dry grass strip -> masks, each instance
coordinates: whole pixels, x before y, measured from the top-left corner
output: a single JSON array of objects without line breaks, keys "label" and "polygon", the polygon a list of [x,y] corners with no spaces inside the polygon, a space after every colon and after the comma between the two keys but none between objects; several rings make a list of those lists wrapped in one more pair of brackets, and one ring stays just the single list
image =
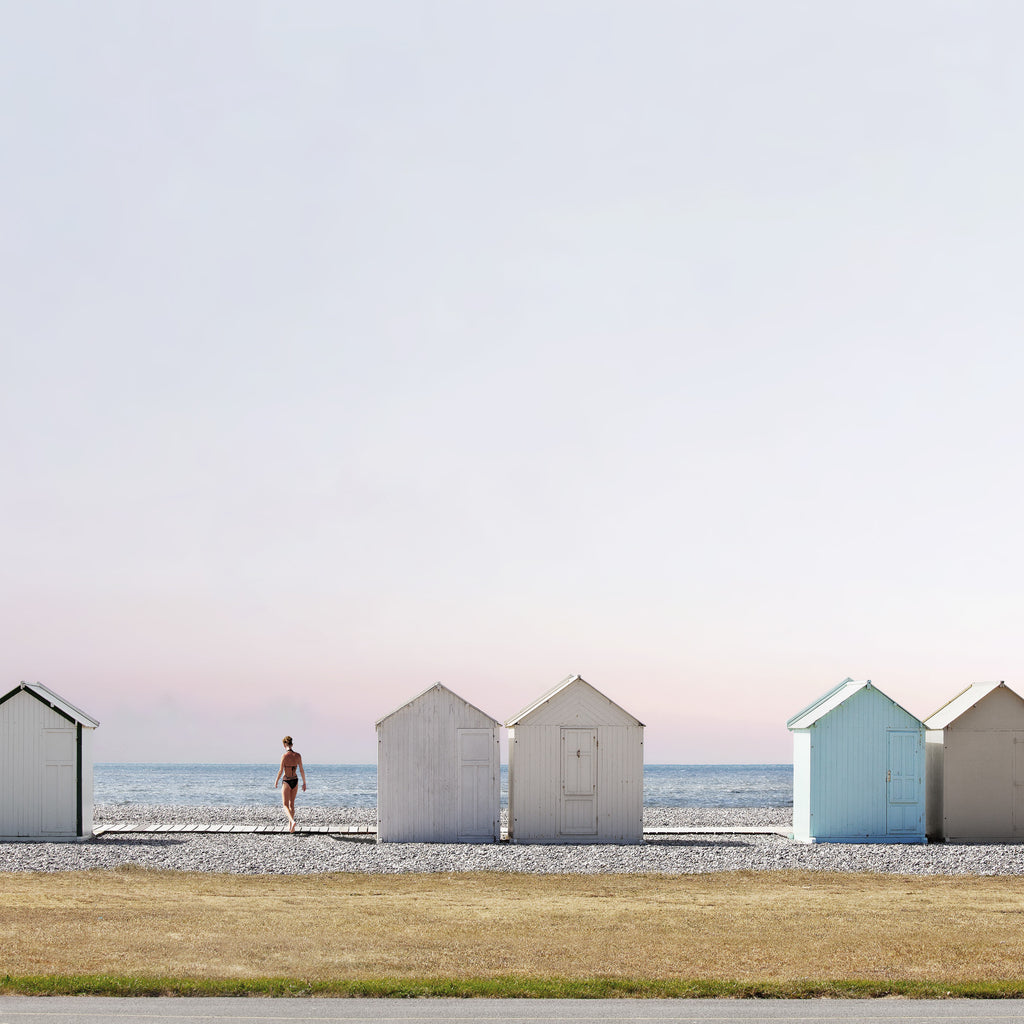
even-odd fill
[{"label": "dry grass strip", "polygon": [[682,876],[542,876],[494,874],[236,876],[124,869],[56,874],[0,873],[0,933],[4,972],[11,975],[100,974],[225,978],[292,977],[313,981],[394,977],[494,978],[511,975],[536,978],[727,979],[745,981],[848,979],[939,981],[1024,981],[1024,884],[1013,877],[926,877],[806,872],[748,872]]}]

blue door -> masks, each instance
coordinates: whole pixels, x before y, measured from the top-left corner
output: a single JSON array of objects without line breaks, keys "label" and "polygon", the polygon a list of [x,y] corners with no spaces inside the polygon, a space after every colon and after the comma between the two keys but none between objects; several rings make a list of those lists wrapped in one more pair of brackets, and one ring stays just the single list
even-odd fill
[{"label": "blue door", "polygon": [[889,730],[888,735],[887,807],[887,820],[886,831],[888,835],[915,834],[921,831],[922,802],[921,795],[922,784],[920,751],[921,733],[917,730]]}]

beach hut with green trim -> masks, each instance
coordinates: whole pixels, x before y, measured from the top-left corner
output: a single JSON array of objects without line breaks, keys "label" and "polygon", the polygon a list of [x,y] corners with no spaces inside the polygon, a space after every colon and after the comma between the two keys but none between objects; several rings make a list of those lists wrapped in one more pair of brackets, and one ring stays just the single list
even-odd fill
[{"label": "beach hut with green trim", "polygon": [[787,721],[794,740],[794,839],[804,842],[925,843],[925,725],[868,681],[846,679]]},{"label": "beach hut with green trim", "polygon": [[972,842],[1019,842],[1024,840],[1024,699],[1004,682],[974,682],[925,720],[926,734],[927,833],[930,839]]},{"label": "beach hut with green trim", "polygon": [[5,783],[0,792],[0,841],[33,840],[58,841],[83,840],[91,837],[93,829],[93,776],[92,743],[97,721],[42,684],[23,682],[0,698],[0,767]]},{"label": "beach hut with green trim", "polygon": [[499,722],[438,682],[377,722],[378,750],[377,842],[490,843],[500,839],[500,787]]}]

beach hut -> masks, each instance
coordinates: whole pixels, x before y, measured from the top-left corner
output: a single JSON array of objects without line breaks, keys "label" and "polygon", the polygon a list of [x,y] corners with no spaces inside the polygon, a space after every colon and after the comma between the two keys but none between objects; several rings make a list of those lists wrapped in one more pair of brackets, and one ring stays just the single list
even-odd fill
[{"label": "beach hut", "polygon": [[1024,699],[1003,682],[978,682],[969,686],[926,720],[927,835],[932,839],[1003,842],[1024,840]]},{"label": "beach hut", "polygon": [[509,838],[516,842],[549,843],[641,843],[643,838],[643,724],[576,674],[571,675],[507,722],[509,749]]},{"label": "beach hut", "polygon": [[438,682],[376,723],[378,742],[378,784],[377,813],[379,842],[496,842],[500,837],[500,778],[499,735],[500,723]]},{"label": "beach hut", "polygon": [[0,793],[0,839],[72,840],[90,838],[93,826],[93,784],[92,737],[98,722],[40,683],[23,682],[0,698],[0,766],[5,782]]},{"label": "beach hut", "polygon": [[805,842],[845,842],[908,843],[925,841],[925,742],[923,723],[889,698],[869,681],[857,681],[847,678],[787,722],[794,738],[794,839]]}]

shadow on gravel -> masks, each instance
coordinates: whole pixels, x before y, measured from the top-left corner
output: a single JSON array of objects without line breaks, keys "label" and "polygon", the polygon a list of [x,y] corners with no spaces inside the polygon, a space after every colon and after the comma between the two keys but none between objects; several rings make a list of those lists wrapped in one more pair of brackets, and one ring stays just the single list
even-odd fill
[{"label": "shadow on gravel", "polygon": [[107,847],[124,847],[128,848],[149,847],[157,848],[178,846],[183,844],[186,840],[169,838],[135,839],[127,839],[120,836],[116,837],[100,836],[89,840],[89,844]]},{"label": "shadow on gravel", "polygon": [[661,839],[645,839],[643,846],[691,847],[696,848],[725,848],[729,847],[742,848],[749,848],[749,844],[742,841],[713,838],[665,838]]},{"label": "shadow on gravel", "polygon": [[376,837],[372,835],[362,834],[328,834],[327,837],[338,843],[346,843],[377,845]]}]

